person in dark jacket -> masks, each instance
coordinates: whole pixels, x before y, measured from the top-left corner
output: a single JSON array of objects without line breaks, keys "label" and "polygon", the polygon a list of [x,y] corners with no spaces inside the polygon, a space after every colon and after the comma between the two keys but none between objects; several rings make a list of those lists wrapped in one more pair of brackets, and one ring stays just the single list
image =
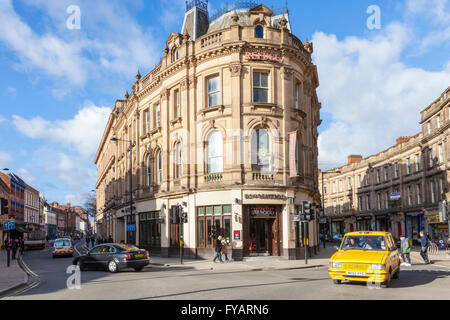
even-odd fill
[{"label": "person in dark jacket", "polygon": [[25,239],[21,238],[19,240],[20,251],[20,255],[23,255],[25,244],[24,245],[24,240]]},{"label": "person in dark jacket", "polygon": [[113,240],[111,234],[108,239],[108,243],[113,243]]},{"label": "person in dark jacket", "polygon": [[95,238],[93,235],[91,238],[91,246],[94,247],[95,245]]},{"label": "person in dark jacket", "polygon": [[430,263],[427,250],[429,245],[429,241],[423,231],[420,231],[420,235],[421,239],[420,238],[421,244],[421,250],[420,254],[421,256],[424,260],[425,264],[429,264]]},{"label": "person in dark jacket", "polygon": [[217,237],[215,244],[215,249],[216,255],[213,260],[213,262],[216,262],[217,258],[222,264],[222,256],[221,252],[222,248],[222,241],[221,243],[222,237],[220,236]]},{"label": "person in dark jacket", "polygon": [[13,240],[12,245],[12,259],[15,260],[16,258],[16,254],[19,247],[19,243],[18,239],[14,239],[16,240]]}]

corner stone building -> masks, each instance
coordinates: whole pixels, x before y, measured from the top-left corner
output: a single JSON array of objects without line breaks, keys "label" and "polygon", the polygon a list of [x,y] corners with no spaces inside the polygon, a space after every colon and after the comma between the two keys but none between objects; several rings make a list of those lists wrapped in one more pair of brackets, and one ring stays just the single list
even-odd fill
[{"label": "corner stone building", "polygon": [[[325,172],[323,178],[324,205],[327,222],[321,225],[330,235],[341,234],[356,230],[371,230],[390,231],[397,240],[403,233],[415,244],[419,244],[419,230],[429,232],[434,241],[447,241],[448,234],[448,222],[439,222],[439,202],[445,199],[450,200],[449,187],[450,153],[450,86],[438,98],[421,112],[421,131],[412,137],[399,137],[395,146],[365,158],[353,155],[348,157],[348,164]],[[320,189],[322,193],[322,175],[320,171]]]},{"label": "corner stone building", "polygon": [[[184,255],[191,257],[212,257],[214,248],[214,240],[220,233],[226,237],[233,260],[240,260],[247,256],[270,255],[293,259],[303,257],[302,230],[292,219],[303,199],[320,203],[317,179],[317,126],[321,123],[316,89],[319,84],[316,66],[310,61],[314,46],[306,40],[304,44],[291,33],[287,11],[276,14],[264,5],[237,9],[219,14],[214,20],[208,17],[207,3],[199,0],[188,2],[182,32],[169,34],[160,64],[142,78],[138,71],[131,93],[126,93],[124,100],[117,100],[110,116],[95,159],[98,168],[97,193],[97,229],[100,236],[107,237],[111,235],[116,242],[134,243],[162,256],[179,255],[180,235],[184,241]],[[180,227],[170,221],[170,207],[180,204],[187,215],[187,222]],[[318,250],[317,224],[311,221],[309,228],[311,254]],[[132,181],[133,214],[130,216],[130,177]],[[130,140],[131,145],[132,169],[130,173]]]}]

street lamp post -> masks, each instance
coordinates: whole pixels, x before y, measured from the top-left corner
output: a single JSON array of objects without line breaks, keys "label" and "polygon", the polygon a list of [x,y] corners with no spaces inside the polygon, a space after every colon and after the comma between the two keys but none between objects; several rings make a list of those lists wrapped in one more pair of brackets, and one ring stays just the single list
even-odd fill
[{"label": "street lamp post", "polygon": [[132,195],[132,140],[124,140],[113,137],[109,140],[114,141],[114,142],[121,141],[129,142],[130,158],[130,214],[131,220],[133,215],[133,211],[132,200],[133,202]]},{"label": "street lamp post", "polygon": [[[324,197],[324,174],[329,173],[335,173],[339,174],[342,172],[338,170],[339,171],[330,172],[326,172],[322,171],[322,205],[322,209],[323,215],[322,213],[322,218],[325,218],[325,214]],[[326,245],[326,242],[325,233],[323,233],[323,246],[325,249]]]}]

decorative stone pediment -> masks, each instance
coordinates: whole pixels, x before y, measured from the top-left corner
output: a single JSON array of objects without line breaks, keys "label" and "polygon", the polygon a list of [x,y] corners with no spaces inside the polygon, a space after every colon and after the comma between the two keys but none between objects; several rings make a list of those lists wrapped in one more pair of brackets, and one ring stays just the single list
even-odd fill
[{"label": "decorative stone pediment", "polygon": [[166,42],[169,46],[170,49],[175,48],[173,47],[178,47],[182,44],[184,36],[183,35],[178,33],[172,32],[169,36]]},{"label": "decorative stone pediment", "polygon": [[253,25],[261,24],[266,26],[270,26],[271,24],[271,17],[273,16],[274,12],[264,5],[259,5],[255,7],[251,9],[250,9],[248,14],[250,17],[250,24]]}]

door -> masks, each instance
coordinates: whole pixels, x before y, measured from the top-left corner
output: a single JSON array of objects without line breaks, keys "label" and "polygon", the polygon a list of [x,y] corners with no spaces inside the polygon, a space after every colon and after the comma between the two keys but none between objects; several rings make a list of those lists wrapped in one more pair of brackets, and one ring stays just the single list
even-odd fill
[{"label": "door", "polygon": [[96,268],[100,266],[99,263],[99,257],[98,257],[101,253],[103,249],[104,246],[97,246],[89,251],[87,255],[84,258],[83,263],[86,267],[87,268]]}]

